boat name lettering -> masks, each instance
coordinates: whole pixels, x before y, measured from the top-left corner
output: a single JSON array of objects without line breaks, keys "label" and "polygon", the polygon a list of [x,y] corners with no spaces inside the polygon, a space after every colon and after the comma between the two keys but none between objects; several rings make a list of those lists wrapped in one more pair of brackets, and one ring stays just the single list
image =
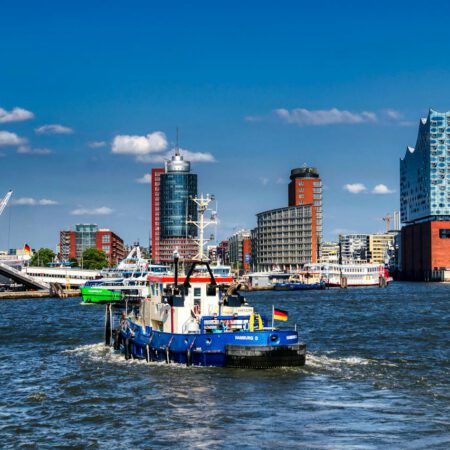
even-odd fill
[{"label": "boat name lettering", "polygon": [[297,339],[297,336],[295,335],[290,335],[285,339],[290,340]]},{"label": "boat name lettering", "polygon": [[235,336],[235,340],[254,340],[254,336]]}]

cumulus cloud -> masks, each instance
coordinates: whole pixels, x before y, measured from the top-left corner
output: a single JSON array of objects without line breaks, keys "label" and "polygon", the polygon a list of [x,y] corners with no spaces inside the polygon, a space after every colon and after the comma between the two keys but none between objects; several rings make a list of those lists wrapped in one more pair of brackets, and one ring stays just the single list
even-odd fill
[{"label": "cumulus cloud", "polygon": [[[134,135],[119,135],[114,138],[112,144],[112,153],[118,154],[134,155],[137,161],[147,163],[163,163],[173,155],[174,149],[168,150],[169,145],[166,136],[163,132],[157,131],[144,136]],[[180,152],[186,160],[193,162],[216,162],[214,156],[208,152],[196,152],[180,148]]]},{"label": "cumulus cloud", "polygon": [[71,134],[75,131],[73,129],[59,124],[51,124],[47,125],[44,125],[35,129],[35,133],[43,135],[44,134]]},{"label": "cumulus cloud", "polygon": [[56,205],[60,204],[56,201],[48,199],[37,199],[29,197],[23,197],[21,198],[13,199],[11,203],[15,205],[26,206],[50,206]]},{"label": "cumulus cloud", "polygon": [[345,184],[343,187],[343,189],[353,194],[358,194],[365,191],[367,189],[365,185],[361,183],[355,183],[351,184]]},{"label": "cumulus cloud", "polygon": [[121,154],[129,154],[139,156],[149,155],[149,154],[161,152],[167,149],[168,145],[167,139],[164,133],[158,131],[145,135],[147,136],[129,135],[119,135],[114,138],[112,145],[112,153]]},{"label": "cumulus cloud", "polygon": [[394,193],[395,191],[388,188],[386,185],[382,184],[379,184],[375,186],[372,191],[373,194],[381,194],[381,195]]},{"label": "cumulus cloud", "polygon": [[26,145],[22,145],[17,148],[17,153],[24,154],[43,155],[47,155],[52,153],[50,149],[44,148],[33,148],[29,146]]},{"label": "cumulus cloud", "polygon": [[92,208],[78,208],[70,212],[71,215],[108,215],[115,211],[114,210],[108,207],[102,206],[104,207]]},{"label": "cumulus cloud", "polygon": [[23,121],[34,118],[34,114],[31,112],[22,108],[16,107],[10,111],[0,108],[0,123],[5,123]]},{"label": "cumulus cloud", "polygon": [[92,141],[94,142],[89,142],[88,146],[91,148],[101,148],[106,146],[108,144],[104,141]]},{"label": "cumulus cloud", "polygon": [[25,144],[28,141],[24,138],[20,138],[17,134],[11,132],[5,131],[0,131],[0,146],[12,146]]},{"label": "cumulus cloud", "polygon": [[313,125],[317,126],[335,124],[357,124],[377,121],[377,115],[373,112],[366,111],[360,112],[352,112],[345,110],[341,110],[334,108],[327,110],[310,110],[303,108],[291,109],[293,110],[283,109],[276,109],[274,112],[281,120],[288,124],[307,125]]},{"label": "cumulus cloud", "polygon": [[151,183],[151,174],[148,173],[143,176],[143,177],[136,179],[136,182],[142,184],[147,184]]}]

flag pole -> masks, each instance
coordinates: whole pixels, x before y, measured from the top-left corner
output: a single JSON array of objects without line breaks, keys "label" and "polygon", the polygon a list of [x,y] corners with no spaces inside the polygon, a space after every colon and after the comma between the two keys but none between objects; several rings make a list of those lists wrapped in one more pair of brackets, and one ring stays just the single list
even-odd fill
[{"label": "flag pole", "polygon": [[272,305],[272,332],[274,328],[274,305]]}]

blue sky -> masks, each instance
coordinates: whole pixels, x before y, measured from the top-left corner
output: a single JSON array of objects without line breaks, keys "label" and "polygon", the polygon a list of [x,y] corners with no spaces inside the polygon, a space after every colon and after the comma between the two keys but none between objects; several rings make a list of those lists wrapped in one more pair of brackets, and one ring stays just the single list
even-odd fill
[{"label": "blue sky", "polygon": [[217,195],[221,222],[217,235],[222,238],[243,227],[254,227],[256,212],[286,205],[290,169],[306,163],[318,167],[324,183],[324,236],[331,240],[340,232],[376,232],[385,228],[380,218],[398,208],[399,162],[407,145],[415,145],[418,120],[431,107],[438,110],[450,110],[449,5],[444,2],[413,2],[233,2],[160,2],[144,1],[114,2],[13,2],[0,2],[0,197],[12,187],[15,203],[0,218],[0,248],[20,246],[27,242],[34,247],[57,245],[60,229],[89,221],[112,229],[130,243],[137,239],[147,245],[150,228],[150,184],[136,182],[161,161],[174,144],[176,127],[180,128],[180,146],[193,153],[201,190]]}]

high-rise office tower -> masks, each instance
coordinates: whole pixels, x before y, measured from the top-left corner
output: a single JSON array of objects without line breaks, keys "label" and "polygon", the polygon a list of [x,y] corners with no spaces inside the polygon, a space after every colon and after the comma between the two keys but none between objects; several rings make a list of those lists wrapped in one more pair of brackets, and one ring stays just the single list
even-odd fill
[{"label": "high-rise office tower", "polygon": [[166,162],[164,169],[152,169],[152,258],[157,262],[169,262],[173,260],[173,251],[178,250],[181,259],[190,260],[197,252],[197,245],[194,239],[197,237],[197,229],[195,225],[187,224],[188,219],[197,220],[197,205],[190,199],[197,195],[197,175],[192,173],[190,169],[190,162],[186,161],[177,150],[170,160]]}]

